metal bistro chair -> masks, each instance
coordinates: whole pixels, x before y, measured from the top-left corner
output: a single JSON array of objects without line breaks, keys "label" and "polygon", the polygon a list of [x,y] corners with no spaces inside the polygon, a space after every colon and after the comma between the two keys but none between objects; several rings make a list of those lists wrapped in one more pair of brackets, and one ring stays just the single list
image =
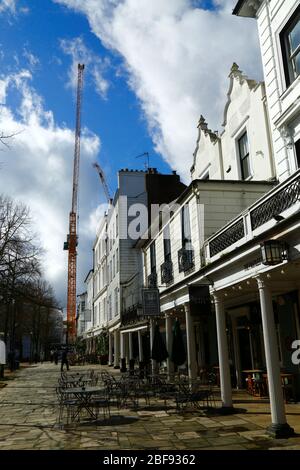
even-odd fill
[{"label": "metal bistro chair", "polygon": [[201,385],[194,383],[183,382],[179,382],[178,387],[178,392],[175,396],[177,410],[182,410],[189,406],[199,409],[205,407],[209,408],[214,404],[215,406],[215,401],[212,389],[209,385],[205,388],[201,388]]},{"label": "metal bistro chair", "polygon": [[77,408],[78,403],[77,403],[76,399],[68,397],[67,397],[65,393],[64,394],[65,388],[59,386],[57,387],[56,388],[56,393],[58,400],[58,404],[59,408],[58,413],[58,424],[62,425],[64,422],[64,411],[66,411],[67,425],[70,421],[72,422],[74,418]]}]

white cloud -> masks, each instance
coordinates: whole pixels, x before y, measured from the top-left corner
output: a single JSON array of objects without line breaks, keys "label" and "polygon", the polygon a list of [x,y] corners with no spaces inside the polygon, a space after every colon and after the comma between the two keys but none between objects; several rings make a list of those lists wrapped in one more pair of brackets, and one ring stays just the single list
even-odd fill
[{"label": "white cloud", "polygon": [[236,0],[215,0],[216,11],[205,10],[200,8],[201,3],[190,0],[94,0],[52,0],[86,15],[92,30],[100,39],[105,46],[117,52],[122,56],[128,75],[128,82],[140,100],[143,112],[147,120],[152,137],[158,150],[172,166],[188,177],[196,140],[196,124],[201,113],[206,117],[210,127],[217,130],[220,126],[228,87],[228,74],[233,61],[237,62],[248,75],[261,78],[261,62],[255,21],[232,16],[231,12]]},{"label": "white cloud", "polygon": [[[31,86],[31,73],[25,69],[18,73],[0,78],[0,93],[3,104],[11,93],[19,103],[14,113],[7,105],[0,106],[0,128],[5,134],[18,133],[9,143],[9,149],[3,148],[1,154],[2,167],[0,171],[1,181],[1,192],[10,196],[30,207],[35,227],[43,246],[46,250],[44,261],[46,277],[53,285],[60,300],[64,303],[66,296],[67,266],[67,252],[63,252],[63,246],[68,230],[68,220],[71,203],[72,174],[74,147],[74,130],[66,127],[57,126],[52,111],[46,110],[42,99]],[[100,141],[98,136],[83,128],[81,143],[80,189],[79,197],[80,227],[90,226],[100,201],[99,183],[91,163],[96,157],[100,149]],[[92,264],[90,247],[95,235],[93,231],[79,230],[78,280],[80,284]]]},{"label": "white cloud", "polygon": [[0,0],[0,14],[4,12],[9,13],[9,14],[14,16],[18,13],[21,13],[26,14],[29,12],[29,8],[27,6],[25,7],[19,6],[18,1],[20,0]]},{"label": "white cloud", "polygon": [[23,49],[23,56],[27,61],[30,67],[33,69],[37,66],[38,66],[40,62],[38,58],[39,57],[37,57],[25,47]]},{"label": "white cloud", "polygon": [[67,54],[71,56],[72,60],[71,66],[68,72],[69,81],[68,85],[75,89],[77,81],[77,66],[79,62],[85,64],[85,75],[91,76],[96,91],[102,98],[106,98],[106,95],[109,88],[109,82],[103,77],[109,65],[109,62],[107,58],[101,58],[88,49],[84,43],[83,39],[80,36],[71,40],[62,39],[60,42],[62,50]]},{"label": "white cloud", "polygon": [[7,11],[13,14],[17,13],[16,12],[16,0],[0,0],[0,13]]}]

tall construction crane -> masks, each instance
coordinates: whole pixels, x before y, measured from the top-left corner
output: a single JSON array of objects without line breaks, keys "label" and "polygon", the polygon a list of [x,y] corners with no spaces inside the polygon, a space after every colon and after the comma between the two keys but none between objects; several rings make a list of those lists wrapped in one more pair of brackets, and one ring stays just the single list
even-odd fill
[{"label": "tall construction crane", "polygon": [[97,171],[99,175],[99,177],[103,186],[103,187],[107,201],[109,205],[112,204],[112,198],[108,187],[104,173],[99,164],[95,162],[94,164],[93,162],[93,166]]},{"label": "tall construction crane", "polygon": [[79,172],[80,150],[81,118],[81,106],[82,96],[83,78],[84,64],[78,64],[77,91],[76,118],[75,143],[74,155],[73,174],[72,202],[71,211],[69,215],[69,233],[67,236],[67,240],[64,244],[64,250],[68,250],[68,282],[67,305],[67,342],[74,343],[76,336],[76,262],[77,252],[76,248],[78,239],[77,234],[77,216],[78,194]]}]

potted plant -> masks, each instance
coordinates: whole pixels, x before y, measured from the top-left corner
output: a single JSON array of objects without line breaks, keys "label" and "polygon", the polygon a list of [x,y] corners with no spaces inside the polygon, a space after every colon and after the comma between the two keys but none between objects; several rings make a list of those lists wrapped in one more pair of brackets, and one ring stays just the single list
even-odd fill
[{"label": "potted plant", "polygon": [[97,353],[99,356],[99,360],[101,365],[107,365],[108,361],[108,335],[106,330],[105,330],[103,331],[102,331],[97,339]]}]

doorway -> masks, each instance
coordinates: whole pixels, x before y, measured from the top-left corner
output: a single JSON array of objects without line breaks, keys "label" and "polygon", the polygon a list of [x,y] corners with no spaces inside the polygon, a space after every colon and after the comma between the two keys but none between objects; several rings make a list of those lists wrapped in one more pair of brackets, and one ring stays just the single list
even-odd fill
[{"label": "doorway", "polygon": [[239,345],[240,359],[241,371],[246,370],[253,369],[252,358],[251,344],[250,340],[249,331],[247,328],[241,327],[239,328],[238,329],[238,337]]}]

